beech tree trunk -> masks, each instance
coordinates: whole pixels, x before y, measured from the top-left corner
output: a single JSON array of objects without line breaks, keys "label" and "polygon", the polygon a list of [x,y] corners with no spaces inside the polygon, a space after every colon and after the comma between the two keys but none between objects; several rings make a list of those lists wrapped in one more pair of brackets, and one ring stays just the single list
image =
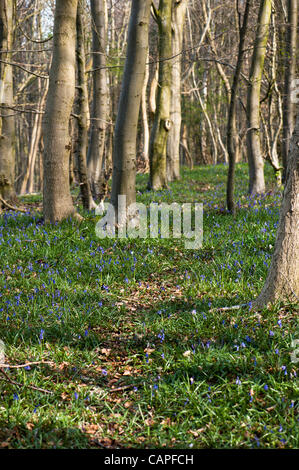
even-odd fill
[{"label": "beech tree trunk", "polygon": [[49,80],[49,88],[44,119],[44,161],[43,204],[45,221],[53,223],[73,215],[75,211],[70,191],[69,176],[69,158],[71,146],[71,141],[69,133],[69,121],[74,99],[75,89],[76,39],[76,21],[78,0],[56,0],[55,16],[54,21],[53,54]]},{"label": "beech tree trunk", "polygon": [[180,177],[180,145],[181,123],[182,118],[181,115],[181,57],[178,55],[182,52],[183,32],[187,4],[187,0],[176,0],[173,5],[172,14],[172,55],[174,58],[172,64],[171,104],[170,115],[171,126],[168,137],[167,144],[167,177],[168,181],[178,180]]},{"label": "beech tree trunk", "polygon": [[[13,106],[13,77],[12,66],[7,63],[0,62],[0,154],[0,195],[4,200],[15,199],[14,183],[15,177],[15,124]],[[13,47],[13,0],[1,0],[0,5],[0,50],[6,52],[0,52],[0,59],[5,62],[11,62],[12,53],[6,51],[12,51]]]},{"label": "beech tree trunk", "polygon": [[298,0],[287,0],[288,8],[288,19],[287,30],[286,47],[285,70],[285,85],[283,103],[283,133],[282,150],[284,173],[285,173],[287,166],[287,159],[289,151],[290,139],[294,128],[295,120],[295,103],[292,102],[291,95],[293,82],[296,77],[296,60],[297,38],[298,16]]},{"label": "beech tree trunk", "polygon": [[107,77],[106,60],[107,24],[107,7],[106,0],[91,0],[92,32],[93,68],[93,95],[91,117],[91,128],[88,152],[87,158],[89,175],[93,192],[96,196],[100,177],[102,171],[105,146],[106,132],[108,116],[108,105],[109,93]]},{"label": "beech tree trunk", "polygon": [[251,66],[250,77],[250,82],[248,90],[247,108],[248,118],[248,131],[247,135],[248,143],[249,184],[249,194],[261,194],[265,192],[264,167],[260,138],[260,96],[261,86],[269,29],[272,5],[272,0],[261,0],[258,21],[257,30]]},{"label": "beech tree trunk", "polygon": [[286,182],[280,215],[280,218],[272,260],[271,264],[265,284],[259,296],[254,302],[255,306],[261,307],[278,299],[285,299],[298,301],[299,297],[299,233],[298,229],[299,225],[299,115],[298,113],[295,129],[290,144],[290,148],[286,178]]},{"label": "beech tree trunk", "polygon": [[79,180],[80,190],[83,206],[87,210],[97,207],[93,200],[87,171],[86,155],[88,142],[88,116],[89,112],[88,107],[88,94],[86,78],[85,63],[85,38],[83,22],[83,8],[81,2],[78,2],[77,21],[77,40],[76,53],[77,63],[78,85],[77,114],[78,136],[76,152],[76,157]]},{"label": "beech tree trunk", "polygon": [[148,47],[148,31],[150,15],[151,0],[133,0],[131,10],[128,34],[128,42],[125,65],[114,136],[112,192],[111,201],[115,208],[118,209],[118,195],[126,195],[128,206],[136,201],[136,189],[135,185],[136,173],[136,145],[137,129],[141,98],[144,79],[146,62]]},{"label": "beech tree trunk", "polygon": [[155,18],[158,24],[159,34],[159,69],[158,88],[156,104],[156,109],[154,121],[150,137],[150,149],[149,153],[150,161],[150,185],[153,190],[158,190],[167,187],[166,156],[167,142],[169,131],[171,127],[170,115],[172,66],[171,62],[172,50],[171,11],[172,13],[172,0],[160,0],[158,10],[155,9]]}]

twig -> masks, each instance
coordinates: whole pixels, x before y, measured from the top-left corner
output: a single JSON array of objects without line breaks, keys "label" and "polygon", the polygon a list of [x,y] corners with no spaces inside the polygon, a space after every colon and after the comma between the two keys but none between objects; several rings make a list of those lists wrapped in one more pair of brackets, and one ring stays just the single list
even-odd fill
[{"label": "twig", "polygon": [[12,380],[2,369],[0,369],[0,373],[4,375],[5,378],[0,379],[8,382],[14,385],[21,387],[26,387],[35,390],[45,393],[49,394],[53,394],[53,392],[48,390],[33,386],[33,385],[22,384]]},{"label": "twig", "polygon": [[24,364],[16,365],[4,364],[0,363],[0,368],[16,368],[14,369],[20,368],[24,368],[32,365],[47,364],[53,365],[54,363],[50,361],[40,361],[36,362],[29,362]]},{"label": "twig", "polygon": [[12,206],[0,196],[0,202],[5,205],[8,209],[19,212],[26,213],[28,212],[25,210],[20,209],[16,207]]}]

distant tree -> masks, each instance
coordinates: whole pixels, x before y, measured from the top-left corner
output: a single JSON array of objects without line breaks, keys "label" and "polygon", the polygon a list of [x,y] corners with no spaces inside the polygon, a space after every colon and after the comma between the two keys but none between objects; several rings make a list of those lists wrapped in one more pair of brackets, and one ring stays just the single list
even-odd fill
[{"label": "distant tree", "polygon": [[254,194],[260,194],[265,192],[264,167],[264,163],[261,146],[260,135],[260,98],[262,78],[264,67],[271,15],[272,4],[272,0],[261,0],[260,5],[256,35],[251,65],[248,93],[247,105],[248,123],[247,137],[248,141],[249,184],[249,193]]},{"label": "distant tree", "polygon": [[235,167],[237,159],[237,151],[238,149],[236,143],[236,115],[237,93],[244,55],[245,53],[245,47],[244,49],[251,4],[251,0],[246,0],[246,1],[242,25],[240,29],[239,46],[237,62],[234,74],[233,81],[231,88],[227,129],[227,148],[229,160],[229,166],[227,184],[227,210],[233,214],[235,213],[234,195],[235,179]]},{"label": "distant tree", "polygon": [[187,0],[175,0],[173,4],[172,13],[172,53],[173,59],[172,64],[171,97],[170,116],[171,126],[168,137],[167,144],[167,178],[169,182],[180,178],[180,155],[181,123],[182,119],[181,112],[181,73],[182,75],[181,59],[180,55],[182,51],[183,41],[183,34],[187,4]]},{"label": "distant tree", "polygon": [[150,185],[153,190],[158,190],[167,186],[166,158],[167,142],[169,131],[171,127],[170,115],[171,103],[171,93],[172,71],[171,59],[172,53],[172,32],[171,28],[172,8],[172,0],[160,0],[158,10],[153,5],[154,11],[154,15],[158,25],[159,35],[159,67],[158,86],[155,115],[150,137],[149,157],[150,163]]},{"label": "distant tree", "polygon": [[91,113],[91,127],[88,151],[87,159],[88,163],[88,168],[91,185],[94,195],[97,195],[99,182],[102,171],[105,148],[106,131],[108,118],[109,100],[108,77],[106,65],[107,65],[106,51],[107,41],[107,7],[106,0],[91,0],[92,40],[93,91]]},{"label": "distant tree", "polygon": [[69,133],[69,121],[73,104],[75,92],[76,41],[76,21],[78,0],[56,0],[54,27],[53,55],[49,81],[49,88],[43,125],[44,135],[44,156],[43,160],[44,172],[43,199],[44,220],[53,223],[74,215],[75,211],[70,191],[69,178],[69,158],[71,146],[71,141]]},{"label": "distant tree", "polygon": [[87,171],[87,165],[86,156],[88,141],[88,125],[89,109],[85,62],[86,62],[85,53],[85,36],[83,20],[84,12],[83,6],[81,0],[79,0],[78,3],[77,18],[76,22],[77,30],[76,57],[77,63],[77,74],[78,78],[77,91],[78,94],[76,106],[76,112],[78,132],[78,138],[76,144],[76,156],[81,195],[83,207],[87,210],[97,207],[92,196],[90,184]]},{"label": "distant tree", "polygon": [[13,105],[14,105],[13,84],[13,72],[11,64],[12,59],[13,39],[14,9],[14,0],[1,0],[0,5],[0,97],[0,197],[6,200],[14,198],[15,194],[14,186],[15,176],[15,123]]}]

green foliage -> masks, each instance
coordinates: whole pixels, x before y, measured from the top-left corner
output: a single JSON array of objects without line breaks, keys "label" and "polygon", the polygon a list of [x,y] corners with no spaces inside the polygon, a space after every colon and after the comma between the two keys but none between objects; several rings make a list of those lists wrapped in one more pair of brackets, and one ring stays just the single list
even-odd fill
[{"label": "green foliage", "polygon": [[[8,212],[1,217],[0,240],[0,336],[6,346],[6,360],[10,365],[41,361],[51,362],[18,369],[4,369],[11,379],[23,385],[19,387],[1,379],[0,436],[1,446],[12,448],[89,448],[98,446],[132,448],[235,448],[293,448],[298,446],[298,432],[295,401],[297,390],[295,366],[290,360],[291,342],[296,336],[296,304],[276,305],[259,313],[252,310],[249,303],[260,291],[273,251],[281,194],[276,191],[255,199],[244,196],[247,188],[247,169],[245,165],[238,166],[236,196],[239,209],[235,219],[224,212],[226,166],[215,167],[200,167],[191,172],[184,169],[182,180],[171,184],[170,189],[154,193],[146,190],[147,175],[138,176],[138,200],[144,202],[204,202],[204,245],[199,251],[185,250],[182,240],[98,240],[94,232],[95,220],[90,217],[78,227],[70,220],[56,226],[45,226],[34,214],[22,215]],[[266,165],[270,191],[275,185],[272,169]],[[239,309],[226,310],[220,308],[243,304]],[[33,386],[48,390],[51,394],[29,388]]]}]

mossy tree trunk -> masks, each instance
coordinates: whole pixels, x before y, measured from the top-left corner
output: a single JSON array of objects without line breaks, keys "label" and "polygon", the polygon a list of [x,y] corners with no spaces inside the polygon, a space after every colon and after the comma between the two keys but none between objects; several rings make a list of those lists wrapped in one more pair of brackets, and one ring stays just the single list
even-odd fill
[{"label": "mossy tree trunk", "polygon": [[254,48],[251,65],[248,93],[247,105],[248,129],[247,135],[248,149],[249,177],[249,194],[261,194],[265,192],[264,166],[260,138],[260,99],[261,85],[269,31],[269,27],[271,16],[272,4],[272,0],[261,0]]},{"label": "mossy tree trunk", "polygon": [[156,21],[157,21],[159,33],[159,66],[158,89],[156,103],[156,110],[152,130],[151,129],[149,154],[150,162],[150,187],[154,190],[158,190],[167,187],[166,155],[167,141],[171,124],[170,118],[171,100],[172,64],[171,58],[172,56],[172,30],[171,26],[172,10],[172,0],[160,0],[158,10],[154,9]]},{"label": "mossy tree trunk", "polygon": [[76,39],[76,21],[78,0],[56,0],[56,4],[54,21],[53,54],[49,80],[49,88],[43,125],[44,145],[44,152],[43,165],[44,169],[43,190],[44,221],[54,223],[75,214],[75,210],[70,192],[69,175],[69,160],[71,145],[71,141],[69,133],[69,122],[73,104],[75,92]]},{"label": "mossy tree trunk", "polygon": [[12,53],[6,51],[12,51],[13,47],[13,27],[14,5],[13,0],[1,0],[0,5],[0,52],[0,57],[3,62],[0,62],[0,196],[7,201],[15,198],[14,184],[15,176],[15,151],[14,147],[15,141],[15,124],[13,106],[13,75],[12,66],[5,62],[11,62],[11,57]]}]

